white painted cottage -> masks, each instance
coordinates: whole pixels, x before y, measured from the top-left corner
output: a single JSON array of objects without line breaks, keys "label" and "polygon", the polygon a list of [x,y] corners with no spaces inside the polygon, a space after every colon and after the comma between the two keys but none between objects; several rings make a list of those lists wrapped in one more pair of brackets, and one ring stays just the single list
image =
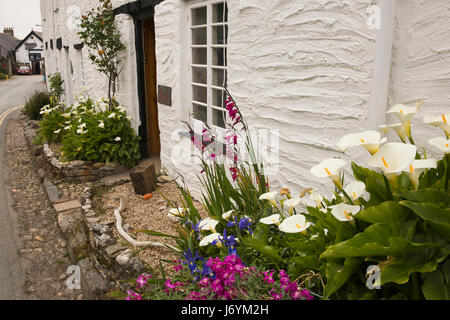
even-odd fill
[{"label": "white painted cottage", "polygon": [[[196,0],[143,0],[137,1],[113,0],[116,20],[127,48],[118,85],[118,100],[127,107],[135,128],[143,138],[143,150],[149,155],[160,155],[162,163],[170,173],[180,172],[195,190],[197,170],[190,161],[179,161],[177,145],[191,142],[177,132],[187,130],[182,121],[194,122],[202,117],[219,130],[223,123],[221,115],[222,88],[226,74],[227,86],[242,110],[253,132],[257,129],[266,129],[278,132],[279,144],[274,151],[279,161],[279,169],[271,173],[272,187],[287,186],[297,190],[310,186],[325,190],[327,183],[312,176],[309,169],[325,158],[338,157],[349,161],[353,159],[364,160],[368,156],[361,150],[349,150],[350,157],[339,152],[335,144],[344,134],[366,130],[396,120],[386,116],[387,107],[397,103],[414,104],[417,99],[424,99],[422,113],[437,114],[449,111],[450,101],[450,2],[446,0]],[[86,86],[94,97],[106,96],[107,83],[89,62],[86,48],[81,45],[73,19],[97,5],[97,0],[41,0],[47,73],[62,72],[66,86],[66,101],[71,102],[81,86]],[[425,141],[441,132],[425,125],[420,115],[413,123],[416,142],[431,151]]]},{"label": "white painted cottage", "polygon": [[37,31],[32,30],[25,38],[20,41],[15,50],[16,56],[16,60],[19,65],[28,65],[32,70],[34,74],[40,74],[42,69],[42,60],[44,52],[44,43],[42,37],[42,33]]}]

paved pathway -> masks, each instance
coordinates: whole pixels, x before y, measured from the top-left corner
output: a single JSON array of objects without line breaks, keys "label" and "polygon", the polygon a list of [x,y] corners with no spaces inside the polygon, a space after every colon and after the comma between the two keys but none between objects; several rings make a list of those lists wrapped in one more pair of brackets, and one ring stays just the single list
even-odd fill
[{"label": "paved pathway", "polygon": [[8,191],[8,187],[5,180],[5,142],[6,124],[9,118],[16,117],[19,115],[19,109],[9,113],[8,110],[13,107],[24,104],[26,97],[36,90],[43,89],[44,87],[42,76],[26,76],[22,77],[14,77],[10,80],[0,82],[0,299],[20,299],[24,298],[23,287],[24,278],[20,262],[18,246],[19,241],[18,232],[18,215],[12,208],[12,199]]}]

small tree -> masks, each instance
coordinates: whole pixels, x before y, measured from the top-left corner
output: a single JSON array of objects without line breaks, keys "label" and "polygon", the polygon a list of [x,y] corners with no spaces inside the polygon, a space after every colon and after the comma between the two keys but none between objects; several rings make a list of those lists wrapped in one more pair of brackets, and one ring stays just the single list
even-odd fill
[{"label": "small tree", "polygon": [[97,67],[98,71],[104,74],[108,77],[108,98],[110,106],[116,93],[116,85],[120,70],[119,69],[120,60],[119,53],[127,48],[121,41],[119,32],[115,24],[115,18],[110,0],[99,0],[100,4],[97,8],[93,9],[82,16],[81,25],[82,31],[78,33],[84,43],[89,49],[89,58]]}]

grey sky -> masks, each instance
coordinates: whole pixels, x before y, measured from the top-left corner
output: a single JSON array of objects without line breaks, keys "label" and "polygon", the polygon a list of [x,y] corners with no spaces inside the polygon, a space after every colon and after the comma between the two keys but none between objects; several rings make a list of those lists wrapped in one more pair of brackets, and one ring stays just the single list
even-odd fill
[{"label": "grey sky", "polygon": [[43,29],[35,24],[41,25],[40,0],[0,0],[0,32],[3,32],[4,27],[13,27],[16,38],[22,39],[32,30],[40,31]]}]

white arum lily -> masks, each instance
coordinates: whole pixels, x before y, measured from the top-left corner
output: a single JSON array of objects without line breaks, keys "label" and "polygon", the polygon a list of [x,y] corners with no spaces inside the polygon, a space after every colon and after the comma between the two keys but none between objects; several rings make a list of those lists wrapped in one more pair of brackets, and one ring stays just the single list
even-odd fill
[{"label": "white arum lily", "polygon": [[422,172],[427,169],[436,168],[437,166],[437,160],[433,159],[424,159],[420,160],[413,160],[413,161],[409,167],[403,171],[407,172],[415,188],[417,188],[419,183],[419,178]]},{"label": "white arum lily", "polygon": [[427,142],[431,145],[439,149],[440,150],[445,154],[449,154],[450,152],[450,139],[446,139],[443,137],[439,137],[431,139]]},{"label": "white arum lily", "polygon": [[328,207],[331,209],[331,213],[337,220],[345,222],[346,221],[350,221],[354,218],[350,215],[354,215],[356,214],[361,210],[360,206],[351,205],[343,203],[340,203],[340,204]]},{"label": "white arum lily", "polygon": [[406,143],[408,135],[403,126],[402,123],[394,123],[396,124],[387,125],[383,125],[379,126],[380,131],[385,134],[387,134],[391,129],[394,130],[402,142]]},{"label": "white arum lily", "polygon": [[276,207],[277,205],[277,201],[281,199],[281,197],[277,191],[272,191],[274,192],[270,192],[262,194],[259,198],[259,200],[266,200],[270,201],[273,206]]},{"label": "white arum lily", "polygon": [[105,127],[105,125],[103,121],[99,121],[99,123],[98,127],[103,128]]},{"label": "white arum lily", "polygon": [[292,199],[288,199],[283,202],[283,208],[287,211],[289,215],[292,215],[294,208],[302,203],[302,200],[299,198],[290,198]]},{"label": "white arum lily", "polygon": [[314,190],[310,191],[309,200],[314,201],[316,205],[317,208],[321,208],[322,206],[322,202],[324,198],[323,197],[320,193]]},{"label": "white arum lily", "polygon": [[446,113],[448,114],[443,114],[439,116],[434,116],[428,115],[424,116],[423,121],[428,124],[431,125],[438,127],[444,130],[447,138],[450,138],[450,113]]},{"label": "white arum lily", "polygon": [[283,221],[279,226],[279,230],[286,233],[294,233],[305,232],[305,230],[312,224],[308,222],[306,222],[305,216],[300,214],[298,214],[289,217],[283,220]]},{"label": "white arum lily", "polygon": [[385,143],[388,140],[385,138],[381,138],[381,134],[376,131],[363,131],[365,132],[356,133],[347,135],[341,138],[337,145],[339,149],[343,152],[352,147],[361,146],[367,149],[372,155],[377,152],[381,144]]},{"label": "white arum lily", "polygon": [[185,209],[181,207],[179,208],[173,208],[169,210],[168,216],[171,220],[176,221],[178,221],[182,216],[183,218]]},{"label": "white arum lily", "polygon": [[368,160],[368,166],[380,168],[382,169],[384,173],[390,174],[393,173],[399,173],[408,168],[414,159],[415,158],[417,149],[416,146],[410,144],[396,143],[387,143],[381,147],[379,151]]},{"label": "white arum lily", "polygon": [[55,134],[59,134],[61,131],[61,129],[56,130],[54,132]]},{"label": "white arum lily", "polygon": [[342,189],[342,186],[340,182],[340,174],[342,169],[346,164],[346,162],[340,159],[326,159],[319,164],[311,168],[311,172],[314,176],[322,178],[328,177],[332,179],[332,180],[339,189]]},{"label": "white arum lily", "polygon": [[344,190],[347,194],[352,200],[356,200],[362,196],[366,190],[366,187],[364,183],[359,181],[355,181],[348,184],[344,189]]},{"label": "white arum lily", "polygon": [[262,217],[259,221],[264,224],[269,225],[276,224],[274,225],[279,225],[281,222],[281,215],[279,214],[273,214],[273,215],[263,218]]},{"label": "white arum lily", "polygon": [[387,111],[388,114],[394,114],[401,122],[403,129],[408,137],[411,138],[411,121],[412,117],[416,114],[421,106],[422,106],[423,102],[424,101],[420,100],[416,102],[416,106],[414,107],[409,107],[402,104],[398,104],[393,106],[390,110]]},{"label": "white arum lily", "polygon": [[214,242],[215,241],[217,241],[216,245],[220,247],[221,246],[221,242],[220,239],[222,238],[220,234],[218,233],[214,233],[204,237],[200,242],[199,245],[202,246],[206,246]]},{"label": "white arum lily", "polygon": [[233,215],[234,211],[235,210],[230,210],[222,214],[222,218],[226,220],[227,220]]},{"label": "white arum lily", "polygon": [[206,218],[200,222],[199,227],[201,230],[205,230],[210,231],[214,233],[216,232],[215,228],[219,222],[219,221],[216,220],[211,218]]}]

